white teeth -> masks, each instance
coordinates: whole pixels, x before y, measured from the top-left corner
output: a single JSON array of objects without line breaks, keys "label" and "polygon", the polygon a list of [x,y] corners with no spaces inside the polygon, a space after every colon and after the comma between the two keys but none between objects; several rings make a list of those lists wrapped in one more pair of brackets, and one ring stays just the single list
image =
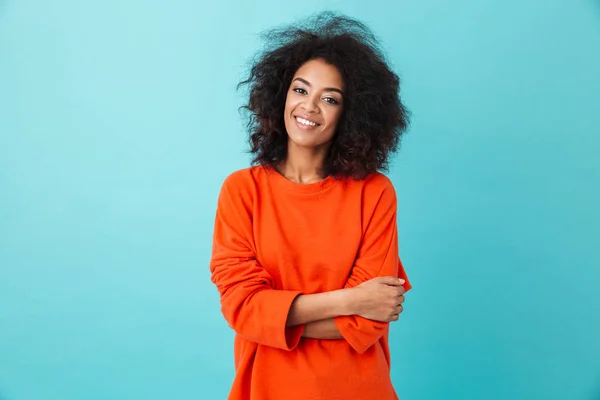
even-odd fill
[{"label": "white teeth", "polygon": [[296,117],[297,121],[298,121],[304,125],[313,126],[317,126],[317,124],[313,122],[309,121],[299,117]]}]

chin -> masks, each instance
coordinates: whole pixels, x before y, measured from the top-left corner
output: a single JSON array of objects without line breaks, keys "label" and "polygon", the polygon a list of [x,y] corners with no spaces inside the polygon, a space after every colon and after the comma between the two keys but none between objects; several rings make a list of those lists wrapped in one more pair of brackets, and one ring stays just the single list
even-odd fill
[{"label": "chin", "polygon": [[308,148],[314,148],[319,147],[321,143],[312,139],[308,138],[303,138],[292,135],[291,135],[287,137],[289,138],[289,140],[293,145],[297,147]]},{"label": "chin", "polygon": [[315,140],[315,138],[308,138],[304,136],[298,135],[292,135],[288,135],[289,143],[298,148],[311,149],[318,149],[324,146],[328,145],[329,141]]}]

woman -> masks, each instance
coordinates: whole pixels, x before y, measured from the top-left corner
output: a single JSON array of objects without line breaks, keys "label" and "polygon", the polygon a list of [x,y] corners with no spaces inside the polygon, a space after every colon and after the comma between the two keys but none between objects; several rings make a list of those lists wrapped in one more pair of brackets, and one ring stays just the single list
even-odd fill
[{"label": "woman", "polygon": [[399,80],[386,64],[373,36],[365,26],[354,20],[326,12],[308,24],[272,31],[267,37],[267,47],[251,68],[249,79],[241,83],[249,86],[250,135],[254,166],[231,174],[223,184],[218,201],[211,265],[212,280],[220,292],[222,313],[236,333],[234,346],[236,373],[229,399],[276,400],[312,399],[375,400],[397,399],[390,378],[390,357],[388,345],[388,326],[403,310],[404,292],[411,288],[398,255],[395,191],[389,179],[381,174],[407,125],[407,114],[398,96]]}]

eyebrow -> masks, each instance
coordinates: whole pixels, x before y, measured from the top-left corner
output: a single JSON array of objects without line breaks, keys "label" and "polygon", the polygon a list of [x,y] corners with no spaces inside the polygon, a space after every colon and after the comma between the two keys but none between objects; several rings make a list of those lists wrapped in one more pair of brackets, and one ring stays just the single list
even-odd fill
[{"label": "eyebrow", "polygon": [[[340,89],[332,87],[328,87],[330,88],[326,88],[323,90],[330,92],[337,92],[343,96],[343,91]],[[298,77],[291,82],[293,82],[297,80],[301,82],[310,87],[311,85],[309,82],[302,78]]]}]

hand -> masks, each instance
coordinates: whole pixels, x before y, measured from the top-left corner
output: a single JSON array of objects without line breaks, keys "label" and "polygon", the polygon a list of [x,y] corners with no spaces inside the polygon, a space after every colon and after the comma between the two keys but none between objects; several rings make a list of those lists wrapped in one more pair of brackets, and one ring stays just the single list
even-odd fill
[{"label": "hand", "polygon": [[396,321],[403,310],[403,306],[405,289],[402,285],[405,281],[401,279],[393,277],[377,277],[363,283],[353,288],[353,305],[354,313],[362,317],[377,321],[385,322]]}]

